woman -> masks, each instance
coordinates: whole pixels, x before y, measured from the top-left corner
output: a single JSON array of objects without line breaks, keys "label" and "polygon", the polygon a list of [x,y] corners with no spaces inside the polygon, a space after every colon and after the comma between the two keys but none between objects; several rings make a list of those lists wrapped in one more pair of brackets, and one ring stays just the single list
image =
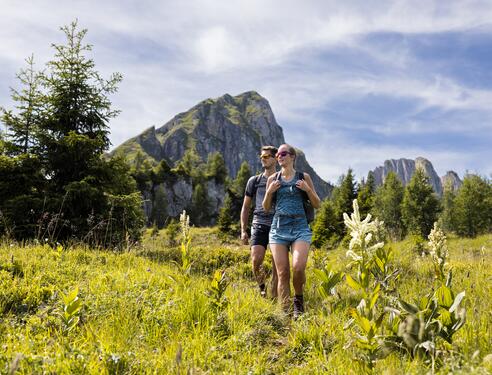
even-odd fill
[{"label": "woman", "polygon": [[269,241],[272,253],[277,270],[278,280],[278,295],[281,299],[285,311],[289,311],[290,303],[290,280],[289,247],[292,251],[293,283],[295,294],[293,308],[293,313],[295,320],[304,312],[303,289],[305,282],[305,271],[312,234],[308,224],[304,209],[303,195],[306,194],[313,208],[319,208],[320,200],[314,188],[312,180],[308,174],[296,172],[294,168],[296,153],[295,149],[286,143],[279,147],[276,157],[281,169],[281,171],[269,177],[267,183],[265,196],[263,202],[263,208],[267,213],[275,204],[275,211],[269,235]]}]

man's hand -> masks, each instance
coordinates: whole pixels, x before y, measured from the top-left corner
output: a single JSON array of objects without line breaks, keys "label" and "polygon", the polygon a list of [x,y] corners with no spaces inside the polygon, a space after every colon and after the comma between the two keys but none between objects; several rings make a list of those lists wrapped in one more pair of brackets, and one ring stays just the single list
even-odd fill
[{"label": "man's hand", "polygon": [[249,237],[247,232],[246,231],[242,231],[241,234],[241,238],[243,246],[244,245],[248,245],[249,243]]}]

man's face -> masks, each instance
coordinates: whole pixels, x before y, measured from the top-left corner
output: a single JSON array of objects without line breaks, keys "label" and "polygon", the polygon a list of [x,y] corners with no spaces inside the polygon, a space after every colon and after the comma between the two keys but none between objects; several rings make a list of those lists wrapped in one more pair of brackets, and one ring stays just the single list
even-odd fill
[{"label": "man's face", "polygon": [[264,151],[266,150],[262,151],[260,157],[261,163],[264,168],[268,168],[275,164],[276,161],[274,157],[270,152],[271,151]]}]

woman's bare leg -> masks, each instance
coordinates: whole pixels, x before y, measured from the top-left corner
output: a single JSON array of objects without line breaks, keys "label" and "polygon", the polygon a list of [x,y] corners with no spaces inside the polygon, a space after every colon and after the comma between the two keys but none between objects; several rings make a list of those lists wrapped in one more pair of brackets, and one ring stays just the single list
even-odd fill
[{"label": "woman's bare leg", "polygon": [[270,244],[271,250],[277,273],[278,281],[278,296],[282,304],[284,311],[288,311],[290,304],[290,269],[288,249],[286,245],[278,244]]}]

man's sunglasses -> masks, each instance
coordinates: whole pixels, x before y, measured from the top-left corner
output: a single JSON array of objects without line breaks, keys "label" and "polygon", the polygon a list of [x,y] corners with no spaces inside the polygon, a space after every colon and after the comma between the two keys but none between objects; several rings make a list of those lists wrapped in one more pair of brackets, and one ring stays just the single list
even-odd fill
[{"label": "man's sunglasses", "polygon": [[282,157],[286,157],[287,155],[291,155],[293,154],[287,151],[283,151],[281,152],[280,152],[276,154],[276,158]]},{"label": "man's sunglasses", "polygon": [[263,154],[265,155],[260,155],[260,159],[265,160],[270,159],[268,158],[274,157],[270,154]]}]

